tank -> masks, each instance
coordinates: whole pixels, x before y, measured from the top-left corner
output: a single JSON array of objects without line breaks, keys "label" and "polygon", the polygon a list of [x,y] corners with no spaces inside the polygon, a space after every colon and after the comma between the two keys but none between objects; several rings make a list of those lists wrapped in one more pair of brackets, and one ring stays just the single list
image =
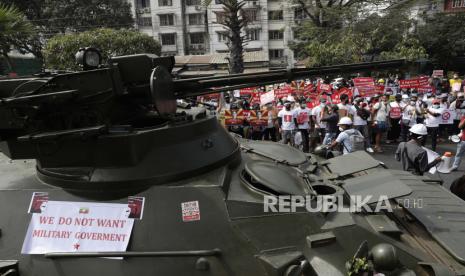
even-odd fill
[{"label": "tank", "polygon": [[[112,58],[106,66],[87,65],[83,71],[67,72],[0,81],[0,132],[2,156],[0,166],[2,178],[0,185],[0,275],[116,275],[374,275],[465,275],[464,203],[431,179],[387,168],[363,151],[327,159],[278,143],[246,140],[229,134],[204,108],[177,104],[177,100],[200,95],[321,75],[400,67],[406,62],[402,60],[345,65],[318,68],[282,70],[259,73],[175,80],[171,74],[175,58],[141,54]],[[47,239],[52,235],[59,248],[69,240],[52,231],[32,233],[43,242],[31,255],[26,242],[35,217],[52,212],[51,203],[71,207],[53,208],[55,212],[66,212],[79,206],[79,216],[91,216],[95,206],[129,206],[134,200],[144,198],[137,218],[132,220],[126,246],[121,250],[106,250],[98,246],[83,251],[85,236],[72,236],[75,248],[68,250],[51,250]],[[382,195],[393,210],[335,212],[325,209],[314,211],[303,205],[288,209],[299,195],[312,207],[322,198],[337,200],[340,206],[350,206],[351,198]],[[378,202],[368,199],[367,206],[373,206]],[[72,229],[83,232],[81,224]],[[111,216],[109,211],[99,216]]]}]

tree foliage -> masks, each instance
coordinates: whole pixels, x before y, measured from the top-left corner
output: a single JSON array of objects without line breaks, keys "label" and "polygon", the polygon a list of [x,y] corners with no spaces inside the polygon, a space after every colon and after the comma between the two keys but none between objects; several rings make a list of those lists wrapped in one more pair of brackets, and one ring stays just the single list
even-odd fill
[{"label": "tree foliage", "polygon": [[7,6],[0,3],[0,55],[4,57],[8,65],[12,71],[14,70],[13,66],[9,59],[8,54],[11,50],[12,46],[21,52],[25,50],[22,46],[29,38],[33,32],[33,27],[19,10],[13,6]]},{"label": "tree foliage", "polygon": [[419,24],[417,31],[418,37],[421,43],[428,53],[434,62],[441,65],[445,68],[453,62],[454,58],[461,55],[465,55],[465,13],[453,13],[449,14],[441,13],[439,14],[423,16],[424,24]]},{"label": "tree foliage", "polygon": [[300,58],[309,58],[309,66],[319,66],[379,60],[398,58],[415,59],[421,58],[427,56],[426,52],[416,37],[409,32],[415,22],[405,13],[397,11],[396,12],[388,13],[383,16],[374,13],[364,18],[354,17],[347,17],[343,26],[337,25],[322,27],[315,25],[313,21],[304,24],[295,31],[299,42],[295,43],[291,46],[297,53]]},{"label": "tree foliage", "polygon": [[147,53],[160,55],[161,47],[159,43],[151,37],[145,34],[130,30],[118,30],[102,28],[75,34],[58,35],[50,39],[47,43],[44,49],[44,54],[47,67],[57,69],[79,69],[75,62],[75,54],[81,47],[95,47],[101,51],[103,62],[107,61],[109,57],[114,56]]},{"label": "tree foliage", "polygon": [[24,13],[27,17],[36,27],[35,31],[38,35],[30,37],[28,42],[23,44],[23,48],[40,58],[42,57],[41,50],[47,39],[57,34],[68,32],[76,32],[105,27],[118,29],[125,28],[131,28],[133,23],[131,11],[131,7],[128,1],[122,0],[26,0],[2,0],[3,3],[15,5],[18,9]]}]

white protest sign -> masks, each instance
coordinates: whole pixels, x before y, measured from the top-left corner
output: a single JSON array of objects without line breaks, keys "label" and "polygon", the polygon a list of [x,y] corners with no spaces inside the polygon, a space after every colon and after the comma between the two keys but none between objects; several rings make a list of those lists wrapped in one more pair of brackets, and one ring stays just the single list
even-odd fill
[{"label": "white protest sign", "polygon": [[461,83],[453,83],[452,86],[452,91],[457,92],[459,92],[461,89]]},{"label": "white protest sign", "polygon": [[34,213],[28,228],[22,249],[22,254],[44,254],[50,252],[81,252],[125,251],[129,242],[134,220],[128,217],[131,211],[127,204],[119,204],[80,202],[48,201],[45,210],[40,213]]},{"label": "white protest sign", "polygon": [[441,118],[441,124],[453,124],[453,121],[456,116],[456,114],[454,110],[449,109],[445,109],[442,111]]},{"label": "white protest sign", "polygon": [[271,102],[275,99],[275,95],[274,90],[271,90],[271,91],[264,93],[261,95],[260,96],[260,104],[262,105],[266,105],[266,104]]}]

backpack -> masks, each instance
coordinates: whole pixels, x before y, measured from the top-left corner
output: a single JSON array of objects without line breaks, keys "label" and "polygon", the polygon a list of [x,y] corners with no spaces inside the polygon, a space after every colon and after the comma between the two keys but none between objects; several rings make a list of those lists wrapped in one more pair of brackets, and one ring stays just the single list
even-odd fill
[{"label": "backpack", "polygon": [[342,143],[348,152],[362,151],[366,150],[365,149],[365,138],[359,131],[354,129],[344,131],[349,135],[349,142],[350,142],[352,146],[352,150],[350,151],[349,150],[346,146],[345,143]]}]

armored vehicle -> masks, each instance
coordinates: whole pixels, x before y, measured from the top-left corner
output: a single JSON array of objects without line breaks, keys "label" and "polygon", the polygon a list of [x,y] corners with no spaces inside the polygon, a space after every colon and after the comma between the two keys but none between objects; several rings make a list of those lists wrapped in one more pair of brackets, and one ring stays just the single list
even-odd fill
[{"label": "armored vehicle", "polygon": [[[144,54],[113,57],[106,66],[98,66],[99,55],[94,49],[83,49],[79,56],[85,70],[0,81],[0,136],[1,140],[0,225],[0,275],[45,275],[49,276],[100,275],[335,275],[452,275],[465,275],[465,204],[434,181],[387,168],[362,151],[326,160],[279,143],[245,140],[231,135],[202,107],[177,106],[177,100],[200,95],[321,75],[399,67],[405,63],[401,60],[305,69],[297,69],[177,80],[170,75],[175,59]],[[122,250],[106,250],[97,246],[88,251],[77,246],[72,250],[52,251],[44,239],[57,232],[33,232],[34,237],[44,243],[33,255],[26,251],[28,230],[39,212],[47,213],[51,207],[31,202],[33,195],[60,205],[105,203],[111,206],[128,203],[128,197],[144,198],[142,219],[134,219],[127,247]],[[301,204],[293,210],[291,196],[304,196],[313,207],[319,198],[334,199],[342,206],[349,206],[353,197],[363,197],[367,206],[377,205],[381,195],[392,208],[370,211],[365,208],[353,211],[310,210]],[[79,216],[93,216],[92,209],[79,207]],[[57,233],[58,247],[67,237]],[[86,237],[72,236],[77,245]]]}]

